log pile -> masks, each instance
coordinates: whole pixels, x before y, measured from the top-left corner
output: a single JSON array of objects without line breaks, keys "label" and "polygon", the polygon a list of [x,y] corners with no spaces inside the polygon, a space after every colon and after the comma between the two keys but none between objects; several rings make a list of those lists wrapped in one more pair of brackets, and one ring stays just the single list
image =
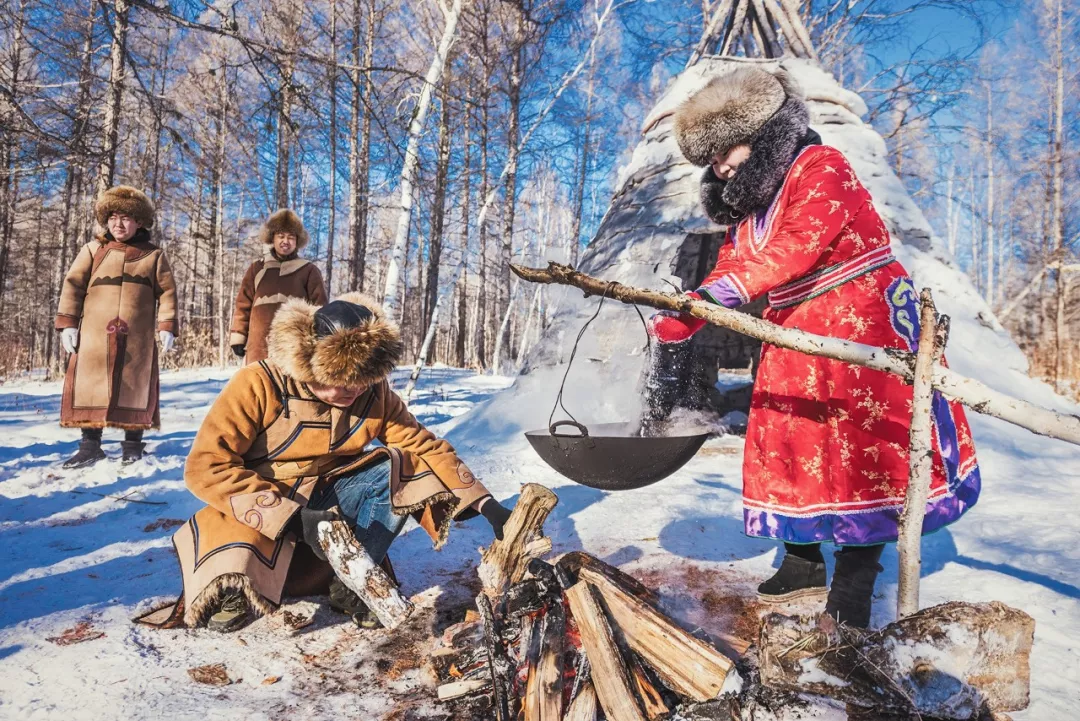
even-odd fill
[{"label": "log pile", "polygon": [[463,705],[468,718],[502,721],[733,721],[806,704],[807,693],[847,702],[850,719],[885,721],[946,719],[997,720],[1027,705],[1034,622],[1028,615],[1001,604],[949,603],[917,613],[874,633],[835,626],[828,618],[793,618],[774,613],[763,620],[756,648],[742,638],[720,636],[704,641],[662,613],[653,592],[629,575],[584,552],[566,553],[552,563],[542,558],[552,548],[541,527],[558,499],[542,486],[525,486],[502,539],[484,551],[480,572],[485,590],[476,598],[477,611],[445,631],[433,664],[440,681],[439,700]]}]

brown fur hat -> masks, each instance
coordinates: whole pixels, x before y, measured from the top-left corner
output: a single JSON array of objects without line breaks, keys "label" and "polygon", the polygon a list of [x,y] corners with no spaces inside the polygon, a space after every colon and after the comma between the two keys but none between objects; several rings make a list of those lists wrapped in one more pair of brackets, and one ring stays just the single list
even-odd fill
[{"label": "brown fur hat", "polygon": [[352,387],[379,383],[393,371],[403,351],[399,328],[387,318],[382,307],[371,298],[361,293],[348,293],[336,299],[365,307],[371,314],[370,318],[352,327],[336,329],[320,338],[316,330],[316,312],[320,308],[301,299],[293,298],[284,303],[274,316],[268,338],[268,356],[285,374],[302,383],[314,382],[323,385]]},{"label": "brown fur hat", "polygon": [[274,234],[280,232],[286,232],[294,234],[297,239],[297,251],[301,250],[309,243],[309,236],[302,222],[297,214],[290,209],[280,209],[268,217],[260,231],[259,238],[260,242],[266,245],[272,245]]},{"label": "brown fur hat", "polygon": [[108,219],[114,213],[120,213],[131,217],[142,227],[148,229],[153,228],[155,217],[155,206],[144,193],[131,186],[122,185],[113,187],[105,191],[96,202],[94,210],[96,222],[103,228],[107,228]]},{"label": "brown fur hat", "polygon": [[712,157],[737,145],[747,143],[780,108],[789,97],[801,98],[802,94],[794,80],[783,69],[774,74],[755,67],[740,67],[731,72],[715,78],[680,105],[675,112],[674,123],[677,142],[683,154],[689,162],[702,167],[709,165]]}]

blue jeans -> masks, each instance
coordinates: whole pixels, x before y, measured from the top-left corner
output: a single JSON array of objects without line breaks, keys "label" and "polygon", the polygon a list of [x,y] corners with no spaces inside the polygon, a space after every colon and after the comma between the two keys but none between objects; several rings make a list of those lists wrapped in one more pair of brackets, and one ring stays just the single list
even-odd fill
[{"label": "blue jeans", "polygon": [[388,460],[362,469],[351,475],[339,478],[332,484],[322,489],[313,496],[307,506],[317,510],[327,510],[336,505],[340,508],[344,520],[352,526],[355,536],[377,565],[383,560],[390,546],[401,530],[408,516],[393,514],[390,496],[390,482],[391,466]]}]

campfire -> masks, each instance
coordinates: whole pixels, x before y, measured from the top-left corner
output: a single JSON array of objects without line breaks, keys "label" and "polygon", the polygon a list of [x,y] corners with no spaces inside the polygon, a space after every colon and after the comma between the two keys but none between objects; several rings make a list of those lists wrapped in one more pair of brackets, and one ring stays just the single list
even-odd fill
[{"label": "campfire", "polygon": [[[773,612],[762,620],[755,647],[747,640],[718,633],[704,640],[661,612],[655,593],[633,577],[587,553],[575,551],[548,562],[552,544],[542,533],[543,523],[559,499],[542,485],[526,484],[501,539],[484,550],[478,572],[484,588],[464,620],[446,629],[432,659],[441,701],[464,707],[470,718],[503,721],[709,721],[755,718],[757,709],[773,713],[793,705],[807,706],[807,694],[830,697],[847,704],[849,718],[882,721],[947,719],[1005,721],[1005,712],[1027,708],[1034,623],[1029,615],[1000,603],[951,602],[915,613],[872,633],[835,625],[826,617],[794,618]],[[412,609],[374,564],[361,562],[367,555],[337,552],[327,542],[328,554],[343,580],[355,586],[390,630],[402,622]]]}]

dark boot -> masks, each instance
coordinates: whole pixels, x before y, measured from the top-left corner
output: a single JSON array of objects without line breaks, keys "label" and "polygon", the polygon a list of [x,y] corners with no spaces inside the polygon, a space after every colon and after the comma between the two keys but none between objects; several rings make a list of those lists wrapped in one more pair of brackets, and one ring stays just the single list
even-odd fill
[{"label": "dark boot", "polygon": [[236,592],[224,596],[216,612],[212,615],[207,624],[208,629],[224,633],[232,632],[241,628],[253,619],[254,615],[246,598],[242,593]]},{"label": "dark boot", "polygon": [[136,431],[125,431],[125,439],[121,442],[122,454],[122,465],[128,465],[142,459],[145,445],[142,441],[143,432],[139,430]]},{"label": "dark boot", "polygon": [[101,448],[102,429],[82,429],[82,438],[79,445],[79,449],[75,455],[65,461],[62,466],[65,469],[76,469],[90,466],[107,457]]},{"label": "dark boot", "polygon": [[768,603],[779,603],[802,598],[824,595],[826,591],[826,568],[818,547],[814,546],[818,560],[811,560],[802,556],[812,554],[789,547],[777,573],[758,587],[759,598]]},{"label": "dark boot", "polygon": [[878,561],[884,548],[883,544],[874,546],[845,548],[835,553],[836,562],[833,578],[826,605],[826,613],[836,621],[856,628],[867,628],[870,622],[873,592],[877,576],[883,569]]},{"label": "dark boot", "polygon": [[379,628],[381,625],[378,619],[357,594],[335,577],[329,584],[329,601],[332,608],[348,615],[360,628],[371,629]]}]

